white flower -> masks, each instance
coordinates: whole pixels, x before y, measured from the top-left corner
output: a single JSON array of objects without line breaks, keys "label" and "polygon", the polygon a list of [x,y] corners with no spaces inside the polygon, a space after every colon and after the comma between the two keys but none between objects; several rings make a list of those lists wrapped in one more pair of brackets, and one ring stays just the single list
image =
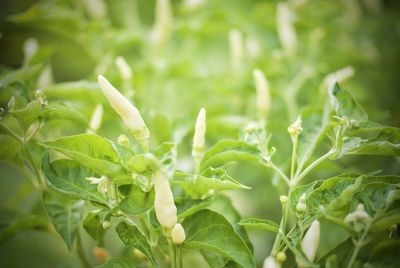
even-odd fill
[{"label": "white flower", "polygon": [[97,188],[98,192],[103,193],[107,193],[109,188],[111,184],[111,182],[107,177],[103,176],[99,178],[93,177],[88,177],[84,179],[88,180],[91,184],[97,184],[98,186]]},{"label": "white flower", "polygon": [[172,230],[171,237],[174,244],[182,244],[186,238],[186,235],[184,229],[180,223],[177,223]]},{"label": "white flower", "polygon": [[363,204],[359,204],[354,212],[350,213],[346,216],[344,220],[345,222],[353,224],[354,230],[357,232],[364,230],[367,225],[371,222],[371,218],[367,212],[366,212]]},{"label": "white flower", "polygon": [[302,125],[302,121],[300,117],[300,115],[295,121],[293,124],[288,127],[288,132],[290,135],[292,139],[297,137],[303,130]]}]

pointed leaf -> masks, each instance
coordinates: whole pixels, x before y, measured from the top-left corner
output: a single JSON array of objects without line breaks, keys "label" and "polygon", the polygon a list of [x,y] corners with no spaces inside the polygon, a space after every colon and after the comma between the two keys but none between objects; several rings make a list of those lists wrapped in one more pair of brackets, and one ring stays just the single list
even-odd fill
[{"label": "pointed leaf", "polygon": [[221,215],[215,212],[208,210],[202,210],[185,219],[183,224],[187,237],[183,245],[185,248],[204,249],[224,256],[234,261],[244,267],[255,267],[255,265],[251,252],[244,242],[225,218]]}]

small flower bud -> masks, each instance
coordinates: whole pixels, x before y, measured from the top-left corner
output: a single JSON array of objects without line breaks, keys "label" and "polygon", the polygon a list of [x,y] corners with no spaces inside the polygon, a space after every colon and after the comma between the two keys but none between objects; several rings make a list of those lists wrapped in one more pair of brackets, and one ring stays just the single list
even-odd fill
[{"label": "small flower bud", "polygon": [[304,213],[306,211],[307,207],[306,203],[298,202],[298,204],[296,206],[296,211],[300,213]]},{"label": "small flower bud", "polygon": [[257,94],[256,97],[256,105],[259,119],[264,120],[266,119],[267,114],[270,109],[271,103],[271,99],[269,89],[269,84],[263,72],[256,68],[253,72],[253,76],[255,81]]},{"label": "small flower bud", "polygon": [[281,263],[285,262],[287,258],[286,254],[283,252],[281,251],[277,253],[276,256],[276,260]]},{"label": "small flower bud", "polygon": [[196,121],[195,130],[193,139],[192,154],[194,158],[201,158],[204,152],[205,141],[206,125],[206,110],[203,108],[201,108]]},{"label": "small flower bud", "polygon": [[174,244],[182,244],[186,238],[186,235],[184,229],[180,223],[177,223],[172,230],[171,237]]},{"label": "small flower bud", "polygon": [[279,199],[282,205],[285,205],[286,204],[288,200],[288,196],[284,195],[281,195]]},{"label": "small flower bud", "polygon": [[264,268],[279,268],[281,267],[279,262],[277,262],[273,256],[269,256],[264,260],[263,267]]},{"label": "small flower bud", "polygon": [[119,115],[127,126],[132,132],[136,140],[137,140],[144,150],[148,150],[150,135],[149,131],[138,110],[135,106],[114,87],[112,85],[108,80],[101,75],[99,75],[98,80],[100,87],[113,108]]},{"label": "small flower bud", "polygon": [[296,206],[296,211],[300,213],[304,213],[305,212],[307,208],[306,201],[306,195],[304,192],[300,197]]},{"label": "small flower bud", "polygon": [[115,61],[115,63],[119,71],[120,75],[123,80],[128,81],[132,80],[133,76],[133,73],[131,68],[123,56],[118,56]]},{"label": "small flower bud", "polygon": [[292,140],[296,139],[299,134],[303,131],[302,125],[302,121],[300,117],[298,117],[293,124],[288,127],[288,132]]},{"label": "small flower bud", "polygon": [[276,20],[278,29],[277,30],[279,39],[282,46],[287,55],[292,55],[296,52],[297,48],[297,37],[295,29],[293,24],[294,18],[293,12],[291,11],[289,7],[286,3],[280,2],[277,6],[277,13]]},{"label": "small flower bud", "polygon": [[128,138],[127,136],[122,134],[123,135],[120,135],[117,139],[118,144],[122,145],[123,146],[128,147],[130,143]]},{"label": "small flower bud", "polygon": [[103,229],[109,229],[111,227],[111,223],[108,221],[104,221],[102,224]]},{"label": "small flower bud", "polygon": [[[308,259],[312,262],[314,261],[319,246],[320,234],[320,224],[318,220],[314,220],[307,231],[303,238],[301,243],[301,247],[304,253]],[[307,266],[303,261],[296,257],[296,261],[299,267],[307,267]]]},{"label": "small flower bud", "polygon": [[231,63],[233,71],[237,71],[241,68],[244,56],[243,40],[242,33],[240,30],[236,29],[232,29],[229,33],[229,41],[230,47]]}]

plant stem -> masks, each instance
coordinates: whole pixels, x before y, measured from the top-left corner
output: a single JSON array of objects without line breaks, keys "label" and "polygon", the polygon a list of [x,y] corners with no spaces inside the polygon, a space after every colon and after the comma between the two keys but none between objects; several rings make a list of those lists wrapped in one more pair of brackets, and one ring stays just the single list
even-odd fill
[{"label": "plant stem", "polygon": [[280,168],[275,165],[271,160],[268,164],[269,168],[270,167],[275,170],[278,174],[283,180],[288,186],[290,182],[288,177],[284,174]]},{"label": "plant stem", "polygon": [[81,237],[80,232],[81,231],[77,230],[76,239],[77,243],[76,244],[76,249],[79,256],[84,266],[84,267],[88,268],[92,267],[86,258],[83,248],[82,240]]},{"label": "plant stem", "polygon": [[330,150],[322,156],[309,165],[305,170],[300,173],[300,175],[295,178],[292,182],[292,183],[294,186],[298,184],[303,178],[317,166],[332,155],[334,154],[334,150]]},{"label": "plant stem", "polygon": [[178,268],[176,264],[176,256],[175,247],[170,237],[167,238],[168,242],[169,250],[170,254],[171,266],[171,268]]},{"label": "plant stem", "polygon": [[41,174],[39,169],[36,164],[28,148],[27,149],[27,145],[24,145],[24,149],[29,161],[31,166],[34,171],[35,175],[37,176],[38,184],[41,187],[39,188],[45,189],[46,187],[46,185],[44,179]]},{"label": "plant stem", "polygon": [[182,251],[180,246],[177,246],[175,247],[176,251],[176,260],[177,268],[181,268],[183,267],[182,262],[182,254],[181,250]]},{"label": "plant stem", "polygon": [[293,179],[295,172],[296,155],[297,151],[298,137],[298,135],[295,135],[293,138],[292,152],[291,167],[291,169],[290,178]]}]

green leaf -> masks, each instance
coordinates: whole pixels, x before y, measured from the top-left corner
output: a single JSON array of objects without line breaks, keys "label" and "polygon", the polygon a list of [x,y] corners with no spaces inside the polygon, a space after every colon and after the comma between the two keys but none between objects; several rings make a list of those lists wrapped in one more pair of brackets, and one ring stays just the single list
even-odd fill
[{"label": "green leaf", "polygon": [[239,189],[250,189],[250,188],[238,182],[229,176],[223,169],[219,168],[215,169],[211,167],[203,172],[204,175],[195,175],[182,172],[176,172],[172,183],[180,187],[184,190],[186,194],[193,198],[204,198],[211,195],[216,191],[230,190]]},{"label": "green leaf", "polygon": [[39,101],[35,100],[30,102],[23,107],[17,104],[16,100],[13,108],[9,109],[9,113],[13,115],[20,122],[21,126],[24,130],[27,130],[32,123],[36,121],[39,117],[41,113],[41,106]]},{"label": "green leaf", "polygon": [[102,224],[107,217],[108,217],[109,213],[107,210],[100,210],[102,211],[94,212],[89,212],[83,222],[83,226],[86,231],[90,236],[90,237],[98,242],[99,247],[103,247],[104,245],[104,234],[105,236],[107,230],[103,228]]},{"label": "green leaf", "polygon": [[255,145],[251,145],[245,142],[232,140],[224,140],[219,142],[207,151],[204,156],[201,162],[201,171],[205,170],[210,167],[216,168],[234,161],[246,161],[260,163],[259,150]]},{"label": "green leaf", "polygon": [[191,199],[175,200],[175,203],[177,207],[178,219],[180,220],[185,218],[205,208],[210,205],[212,201],[210,197],[209,199]]},{"label": "green leaf", "polygon": [[70,252],[72,249],[74,240],[79,226],[82,218],[83,209],[85,204],[83,200],[72,200],[56,194],[47,191],[43,193],[43,204],[54,227],[58,233],[59,233],[66,243]]},{"label": "green leaf", "polygon": [[174,143],[170,142],[163,142],[153,153],[159,160],[167,174],[171,177],[175,171],[177,162],[177,151],[176,146]]},{"label": "green leaf", "polygon": [[7,135],[4,135],[0,134],[0,161],[5,162],[14,163],[18,165],[22,165],[21,154],[21,150],[22,148],[20,143],[13,138]]},{"label": "green leaf", "polygon": [[[340,156],[351,154],[362,155],[370,155],[393,156],[400,156],[400,129],[392,127],[382,127],[378,128],[377,127],[364,129],[362,128],[357,129],[357,133],[362,137],[356,136],[348,137],[344,139],[342,151]],[[367,138],[365,138],[359,134],[367,135]]]},{"label": "green leaf", "polygon": [[400,209],[394,209],[383,215],[374,220],[374,221],[370,229],[371,231],[376,233],[379,232],[386,230],[392,226],[398,224],[400,224]]},{"label": "green leaf", "polygon": [[135,266],[134,266],[123,259],[119,258],[112,258],[105,263],[101,265],[95,267],[98,268],[135,268]]},{"label": "green leaf", "polygon": [[367,121],[368,117],[366,113],[362,107],[356,102],[348,92],[340,88],[338,84],[335,84],[330,90],[330,97],[331,105],[337,116],[342,118],[347,117],[352,125],[354,124],[356,125],[360,122]]},{"label": "green leaf", "polygon": [[368,262],[369,262],[375,267],[395,268],[400,266],[400,260],[399,256],[400,248],[400,243],[398,239],[392,239],[390,240],[386,240],[382,241],[375,246],[370,254]]},{"label": "green leaf", "polygon": [[138,249],[139,250],[148,257],[150,261],[154,266],[154,267],[158,267],[157,266],[156,262],[152,253],[151,247],[148,242],[146,238],[140,230],[135,225],[131,225],[125,222],[120,222],[116,228],[116,230],[120,238],[125,245],[130,245]]},{"label": "green leaf", "polygon": [[200,249],[211,251],[211,252],[222,255],[234,261],[244,267],[255,267],[255,265],[251,252],[244,242],[225,218],[221,215],[215,212],[208,210],[202,210],[183,220],[183,224],[187,237],[183,245],[185,248]]},{"label": "green leaf", "polygon": [[41,145],[58,151],[87,167],[102,175],[106,175],[112,177],[124,174],[123,168],[120,164],[120,156],[117,150],[118,147],[108,140],[97,135],[91,134],[80,134],[71,136],[63,137],[50,141],[42,142]]},{"label": "green leaf", "polygon": [[2,230],[0,234],[0,244],[10,237],[16,234],[17,234],[23,230],[30,229],[40,230],[44,230],[48,231],[49,227],[48,220],[44,217],[39,216],[35,215],[28,215],[30,216],[26,216],[19,218],[17,218],[13,221],[9,223],[7,227]]},{"label": "green leaf", "polygon": [[153,189],[151,191],[147,192],[142,191],[140,188],[134,185],[122,185],[118,189],[124,197],[119,205],[121,210],[130,215],[137,215],[142,213],[152,208],[154,203],[154,197],[155,193]]},{"label": "green leaf", "polygon": [[94,103],[99,103],[104,102],[104,97],[97,83],[86,81],[75,81],[71,82],[58,83],[51,85],[43,90],[47,98],[50,99],[70,100],[83,101],[82,96],[85,96],[84,100]]},{"label": "green leaf", "polygon": [[48,153],[46,153],[43,158],[42,165],[42,169],[48,181],[54,189],[62,193],[70,195],[73,197],[80,198],[102,204],[107,205],[107,200],[102,194],[97,191],[97,186],[89,182],[86,178],[93,176],[93,173],[76,162],[71,160],[64,159],[56,160],[50,163],[50,157]]},{"label": "green leaf", "polygon": [[36,79],[42,69],[42,65],[36,65],[32,66],[29,66],[18,69],[14,71],[9,72],[2,76],[1,75],[0,82],[0,89],[2,89],[6,86],[10,84],[15,82],[24,81],[32,79]]},{"label": "green leaf", "polygon": [[327,117],[329,116],[321,109],[313,107],[309,107],[302,110],[301,115],[303,131],[300,134],[298,138],[297,153],[297,158],[298,166],[302,167],[311,156],[319,143],[323,139],[325,135],[329,130]]},{"label": "green leaf", "polygon": [[77,110],[69,106],[68,106],[61,104],[51,104],[44,108],[41,114],[41,116],[45,121],[56,120],[69,120],[74,121],[80,123],[84,125],[88,125],[88,120]]},{"label": "green leaf", "polygon": [[247,227],[264,230],[272,232],[278,233],[279,229],[279,225],[276,223],[275,222],[263,219],[253,218],[247,218],[249,219],[245,219],[239,222],[239,225],[241,225],[245,227]]}]

